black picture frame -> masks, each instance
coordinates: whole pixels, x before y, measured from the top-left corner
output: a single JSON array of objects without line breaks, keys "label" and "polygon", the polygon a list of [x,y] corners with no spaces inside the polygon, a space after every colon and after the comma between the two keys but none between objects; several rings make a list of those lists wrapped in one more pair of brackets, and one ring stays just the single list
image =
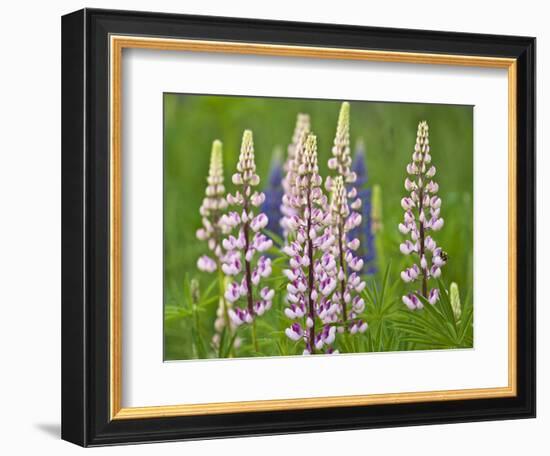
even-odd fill
[{"label": "black picture frame", "polygon": [[[88,446],[175,440],[358,429],[505,419],[530,418],[535,416],[535,38],[305,23],[108,10],[84,9],[62,17],[62,438],[79,445]],[[426,402],[194,416],[116,420],[110,420],[109,281],[109,38],[112,34],[149,36],[359,49],[517,58],[517,393],[515,397]]]}]

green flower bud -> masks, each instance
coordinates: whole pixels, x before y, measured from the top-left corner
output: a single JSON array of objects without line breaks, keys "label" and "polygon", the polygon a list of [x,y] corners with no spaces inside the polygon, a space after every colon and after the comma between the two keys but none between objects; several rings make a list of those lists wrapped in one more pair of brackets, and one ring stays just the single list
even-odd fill
[{"label": "green flower bud", "polygon": [[374,234],[383,230],[382,213],[382,193],[380,185],[374,185],[372,189],[371,218],[372,233]]},{"label": "green flower bud", "polygon": [[460,319],[461,313],[461,305],[458,285],[454,282],[452,282],[450,286],[450,300],[455,319],[458,321]]}]

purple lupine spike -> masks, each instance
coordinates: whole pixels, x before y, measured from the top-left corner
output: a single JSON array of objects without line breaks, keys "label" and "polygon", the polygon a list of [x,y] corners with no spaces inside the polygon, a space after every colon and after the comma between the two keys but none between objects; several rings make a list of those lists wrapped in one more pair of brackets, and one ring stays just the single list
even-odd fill
[{"label": "purple lupine spike", "polygon": [[[225,250],[223,236],[229,233],[230,227],[221,222],[222,218],[227,207],[225,195],[222,150],[222,142],[216,139],[212,145],[209,172],[205,194],[200,210],[202,218],[202,227],[197,232],[198,239],[206,242],[213,257],[206,255],[201,256],[197,261],[197,267],[202,271],[211,273],[217,271],[223,270],[228,267],[224,261],[226,255]],[[215,333],[211,341],[215,347],[219,346],[222,330],[226,327],[230,335],[234,332],[235,326],[229,317],[229,313],[232,303],[225,299],[222,292],[220,294],[214,327]],[[232,268],[240,268],[240,264],[233,256],[229,255],[229,260]],[[240,338],[234,337],[232,346],[237,348],[240,343]],[[220,289],[223,289],[223,276],[219,276]]]},{"label": "purple lupine spike", "polygon": [[283,229],[281,225],[281,220],[282,216],[281,207],[284,192],[282,187],[283,175],[283,166],[281,162],[279,153],[275,153],[272,160],[268,180],[268,184],[264,191],[265,195],[265,200],[260,209],[267,215],[269,222],[267,226],[268,230],[280,236],[283,236]]},{"label": "purple lupine spike", "polygon": [[368,182],[368,174],[366,160],[366,152],[364,143],[362,140],[358,140],[356,144],[355,151],[355,155],[352,161],[352,165],[351,169],[356,173],[357,178],[355,183],[357,188],[361,188],[365,186]]},{"label": "purple lupine spike", "polygon": [[196,237],[200,240],[206,242],[209,249],[212,253],[214,257],[206,255],[201,256],[197,261],[197,267],[202,271],[211,273],[219,269],[223,252],[221,244],[221,239],[224,233],[224,226],[219,223],[222,216],[227,207],[225,195],[222,153],[222,144],[220,140],[215,140],[212,145],[209,172],[205,194],[200,210],[202,218],[202,227],[196,233]]},{"label": "purple lupine spike", "polygon": [[442,268],[446,263],[447,256],[432,237],[432,233],[442,228],[444,221],[440,216],[441,200],[437,195],[439,186],[433,179],[436,173],[436,168],[431,163],[431,159],[429,139],[429,128],[426,121],[421,121],[418,126],[417,137],[411,161],[406,168],[408,176],[405,180],[405,188],[410,194],[401,200],[401,205],[404,211],[404,222],[399,224],[398,228],[401,233],[410,237],[400,245],[400,251],[405,255],[412,255],[416,258],[414,264],[406,269],[401,274],[402,280],[407,283],[421,282],[421,289],[403,297],[403,302],[409,309],[414,310],[423,307],[421,301],[414,293],[422,295],[431,304],[435,304],[439,299],[439,291],[437,287],[428,291],[428,284],[430,279],[440,277]]},{"label": "purple lupine spike", "polygon": [[280,221],[280,223],[283,235],[286,237],[290,231],[293,231],[293,227],[288,225],[292,223],[291,219],[295,214],[295,210],[289,202],[291,195],[293,183],[297,175],[299,162],[297,157],[299,149],[303,147],[303,142],[310,131],[310,118],[308,114],[298,113],[295,128],[293,135],[292,140],[287,149],[287,157],[283,167],[284,177],[281,182],[283,193],[280,209],[282,215]]},{"label": "purple lupine spike", "polygon": [[357,178],[356,183],[358,197],[362,202],[361,212],[362,220],[361,225],[352,231],[349,236],[353,239],[357,239],[361,242],[356,251],[359,256],[364,260],[364,273],[368,275],[373,275],[377,272],[376,259],[376,244],[375,235],[372,224],[372,198],[371,189],[366,187],[368,180],[368,174],[365,155],[365,147],[363,141],[358,141],[355,151],[355,155],[352,164],[352,169],[356,174]]},{"label": "purple lupine spike", "polygon": [[333,346],[336,335],[336,329],[334,325],[338,320],[339,307],[330,298],[337,284],[336,271],[336,263],[331,253],[331,249],[335,239],[331,231],[330,216],[326,211],[327,199],[321,188],[322,180],[318,170],[316,136],[303,132],[294,160],[296,172],[289,184],[286,202],[294,214],[289,218],[287,243],[283,249],[284,253],[288,255],[290,268],[282,271],[288,279],[286,300],[289,306],[285,309],[285,315],[294,322],[285,332],[288,337],[295,341],[303,341],[305,345],[303,354],[334,353]]},{"label": "purple lupine spike", "polygon": [[360,227],[363,217],[359,211],[363,204],[356,187],[358,176],[351,168],[352,162],[350,151],[350,103],[343,102],[339,113],[338,124],[331,157],[328,162],[328,167],[335,172],[335,176],[327,178],[326,187],[332,194],[330,206],[331,225],[336,241],[333,245],[332,251],[337,263],[337,276],[338,286],[331,299],[341,307],[341,319],[342,329],[351,333],[364,332],[367,328],[367,324],[359,318],[359,314],[364,311],[364,303],[359,294],[364,289],[365,283],[359,277],[364,265],[364,260],[357,251],[361,244],[359,238],[351,235]]},{"label": "purple lupine spike", "polygon": [[252,131],[245,130],[243,137],[240,155],[237,167],[237,172],[232,176],[232,180],[237,189],[236,194],[228,194],[227,201],[237,208],[223,216],[220,221],[227,231],[237,232],[236,235],[229,235],[223,241],[223,246],[227,251],[223,259],[223,272],[231,279],[226,287],[225,298],[232,303],[237,303],[242,300],[247,304],[242,308],[234,305],[229,311],[229,315],[234,325],[238,326],[253,323],[255,317],[261,315],[271,308],[274,293],[268,287],[261,287],[260,282],[271,274],[271,260],[265,256],[261,255],[255,260],[258,253],[262,253],[272,247],[272,241],[260,231],[268,224],[268,217],[261,212],[257,213],[254,210],[264,202],[264,195],[253,189],[260,183],[260,179],[256,172]]}]

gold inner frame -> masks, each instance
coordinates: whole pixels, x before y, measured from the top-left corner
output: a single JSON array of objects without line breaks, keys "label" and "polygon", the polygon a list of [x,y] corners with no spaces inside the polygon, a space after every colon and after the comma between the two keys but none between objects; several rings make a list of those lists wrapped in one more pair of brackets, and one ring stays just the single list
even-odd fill
[{"label": "gold inner frame", "polygon": [[[110,41],[110,263],[110,419],[128,419],[183,416],[246,412],[306,409],[345,406],[361,406],[365,405],[509,397],[517,395],[517,346],[516,329],[517,307],[516,273],[517,261],[516,236],[516,171],[517,59],[475,56],[398,52],[336,48],[193,40],[111,35]],[[122,175],[121,114],[122,76],[122,50],[131,48],[170,51],[183,51],[280,56],[325,59],[356,60],[495,68],[508,69],[508,181],[509,185],[508,204],[508,273],[509,277],[508,294],[508,385],[504,387],[362,395],[250,401],[139,407],[122,407],[122,352],[121,347],[122,309]]]}]

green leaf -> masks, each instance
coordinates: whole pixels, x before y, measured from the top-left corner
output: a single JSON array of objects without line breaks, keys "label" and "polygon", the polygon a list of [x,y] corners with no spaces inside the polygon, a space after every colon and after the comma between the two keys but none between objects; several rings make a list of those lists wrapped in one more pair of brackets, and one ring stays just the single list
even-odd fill
[{"label": "green leaf", "polygon": [[460,327],[458,334],[458,338],[460,343],[464,345],[470,345],[465,342],[466,336],[469,330],[472,329],[473,315],[473,311],[471,307],[467,308],[469,309],[463,310]]},{"label": "green leaf", "polygon": [[226,337],[226,327],[224,327],[220,335],[220,338],[218,350],[218,357],[221,358],[224,350],[224,345]]},{"label": "green leaf", "polygon": [[203,300],[208,298],[212,292],[214,288],[218,285],[218,280],[212,280],[208,287],[206,289],[200,296],[199,303]]},{"label": "green leaf", "polygon": [[265,228],[262,231],[270,237],[273,241],[276,244],[280,247],[282,247],[283,246],[285,242],[282,237],[272,231],[269,230]]},{"label": "green leaf", "polygon": [[382,307],[386,307],[384,305],[384,300],[386,293],[388,281],[389,276],[391,268],[391,261],[386,268],[382,284],[382,288],[379,300],[381,303]]},{"label": "green leaf", "polygon": [[227,358],[234,344],[235,340],[237,336],[238,331],[235,331],[230,340],[228,345],[226,347],[222,357],[225,358]]}]

